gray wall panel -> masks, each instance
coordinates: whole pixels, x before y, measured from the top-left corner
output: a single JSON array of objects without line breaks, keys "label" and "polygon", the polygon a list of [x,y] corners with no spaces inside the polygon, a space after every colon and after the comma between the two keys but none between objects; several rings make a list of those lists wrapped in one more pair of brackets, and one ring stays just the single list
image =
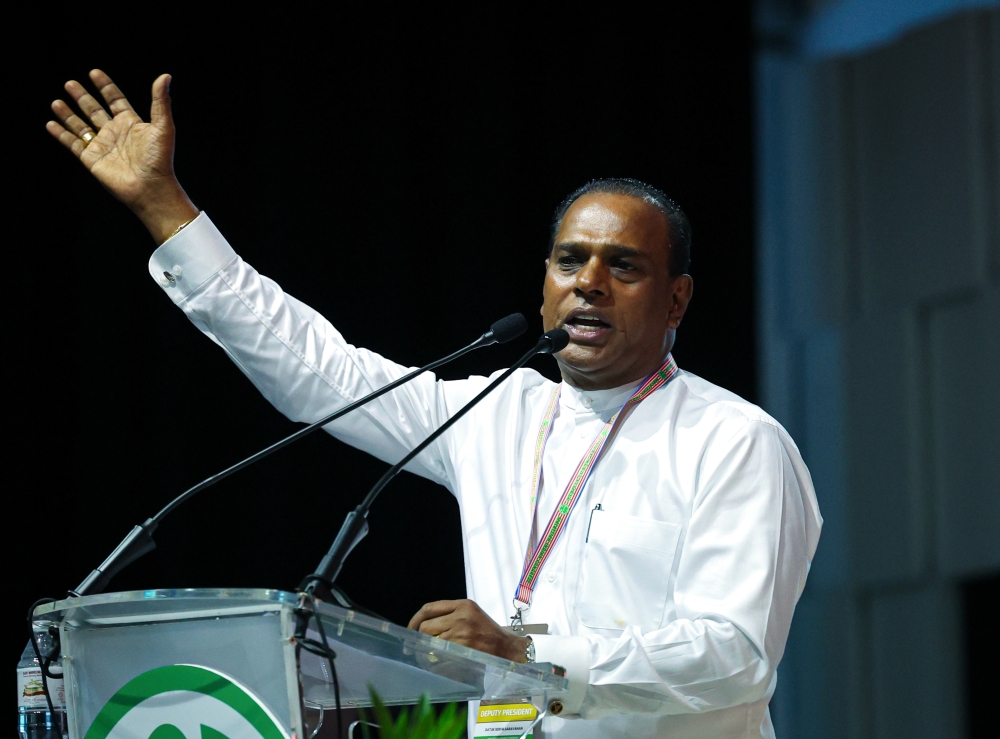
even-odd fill
[{"label": "gray wall panel", "polygon": [[[865,305],[872,310],[969,286],[981,280],[984,264],[977,252],[973,183],[968,174],[979,148],[971,104],[976,95],[971,69],[972,21],[967,14],[915,32],[898,43],[868,55],[855,63],[857,126],[859,157],[859,229],[865,266]],[[948,270],[941,270],[942,254],[947,252]]]},{"label": "gray wall panel", "polygon": [[933,407],[936,532],[939,566],[943,573],[954,576],[964,576],[1000,567],[1000,290],[995,288],[982,295],[966,301],[934,309],[931,314],[930,333],[932,360],[931,394]]},{"label": "gray wall panel", "polygon": [[959,632],[960,615],[957,589],[946,585],[930,585],[925,587],[892,591],[875,596],[871,604],[873,673],[874,736],[878,739],[900,738],[913,739],[942,739],[962,736],[962,707]]},{"label": "gray wall panel", "polygon": [[[788,655],[779,668],[779,688],[772,705],[772,716],[778,738],[813,737],[817,739],[862,739],[864,722],[858,719],[862,712],[852,702],[857,681],[863,679],[852,646],[858,643],[853,600],[843,591],[822,589],[809,586],[798,604],[789,640]],[[852,675],[855,679],[845,680],[844,675]]]},{"label": "gray wall panel", "polygon": [[961,13],[908,34],[881,49],[850,58],[816,63],[797,54],[793,45],[770,44],[758,56],[760,371],[763,405],[791,431],[813,473],[825,525],[808,584],[796,612],[774,700],[774,720],[779,739],[963,737],[960,610],[955,595],[962,578],[1000,568],[1000,158],[1000,11]]},{"label": "gray wall panel", "polygon": [[805,426],[797,441],[812,476],[824,521],[819,553],[815,559],[809,576],[810,582],[826,587],[847,585],[850,580],[850,552],[848,539],[847,464],[845,456],[844,386],[843,347],[839,332],[831,330],[816,333],[804,343],[803,365],[805,406]]},{"label": "gray wall panel", "polygon": [[976,56],[978,63],[979,125],[982,132],[982,161],[979,170],[983,185],[983,238],[987,241],[984,248],[989,279],[1000,285],[1000,12],[977,14]]},{"label": "gray wall panel", "polygon": [[914,424],[910,358],[915,324],[904,311],[895,311],[867,321],[857,320],[845,328],[845,387],[850,531],[853,580],[858,583],[876,583],[917,577],[921,571],[924,554],[922,535],[922,503],[912,469],[911,429]]}]

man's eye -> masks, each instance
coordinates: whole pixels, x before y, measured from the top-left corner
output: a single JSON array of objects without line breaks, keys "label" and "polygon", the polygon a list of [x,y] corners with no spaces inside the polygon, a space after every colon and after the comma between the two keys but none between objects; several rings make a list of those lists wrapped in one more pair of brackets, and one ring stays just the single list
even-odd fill
[{"label": "man's eye", "polygon": [[573,256],[563,256],[558,259],[558,263],[562,266],[573,266],[580,263],[580,258]]},{"label": "man's eye", "polygon": [[612,264],[613,268],[622,270],[629,271],[635,270],[635,266],[628,262],[624,261],[616,261],[613,265]]}]

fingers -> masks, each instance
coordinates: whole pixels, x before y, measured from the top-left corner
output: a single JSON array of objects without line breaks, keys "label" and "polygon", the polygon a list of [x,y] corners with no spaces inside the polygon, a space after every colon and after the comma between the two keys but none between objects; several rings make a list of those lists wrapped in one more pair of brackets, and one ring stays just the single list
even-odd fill
[{"label": "fingers", "polygon": [[55,138],[67,148],[79,159],[86,147],[86,144],[79,137],[68,131],[61,125],[55,121],[49,121],[46,125],[46,130]]},{"label": "fingers", "polygon": [[412,630],[419,630],[426,634],[421,627],[423,623],[431,619],[437,618],[454,612],[461,601],[446,600],[425,604],[411,619],[407,627]]},{"label": "fingers", "polygon": [[46,127],[49,133],[73,153],[79,159],[90,143],[82,139],[83,135],[92,140],[95,131],[88,123],[81,118],[62,100],[55,100],[51,106],[59,121],[49,121]]},{"label": "fingers", "polygon": [[110,77],[101,70],[95,69],[89,73],[90,78],[107,104],[112,116],[117,115],[123,112],[130,112],[134,113],[134,110],[118,87],[114,84]]},{"label": "fingers", "polygon": [[421,633],[436,637],[515,661],[524,661],[525,639],[506,632],[481,609],[474,601],[464,599],[451,601],[441,601],[425,604],[411,620],[408,628],[417,630]]},{"label": "fingers", "polygon": [[74,110],[66,103],[62,100],[56,100],[50,105],[53,112],[57,117],[63,128],[78,137],[82,136],[85,132],[93,132],[94,130],[89,123],[76,114]]},{"label": "fingers", "polygon": [[169,88],[172,77],[166,74],[162,74],[154,82],[152,88],[151,123],[160,128],[172,128],[173,124],[171,108],[171,101],[169,95]]},{"label": "fingers", "polygon": [[87,148],[89,142],[81,138],[92,139],[88,134],[95,134],[112,119],[97,100],[76,80],[70,80],[64,86],[67,92],[79,106],[85,117],[81,116],[63,100],[57,99],[50,105],[58,120],[47,123],[47,131],[78,156]]},{"label": "fingers", "polygon": [[86,90],[79,82],[72,80],[65,84],[66,91],[70,94],[77,104],[93,125],[98,130],[112,119],[97,100],[91,95]]},{"label": "fingers", "polygon": [[417,630],[421,633],[432,636],[443,637],[444,634],[450,631],[455,624],[456,618],[450,613],[443,616],[426,620],[422,622]]}]

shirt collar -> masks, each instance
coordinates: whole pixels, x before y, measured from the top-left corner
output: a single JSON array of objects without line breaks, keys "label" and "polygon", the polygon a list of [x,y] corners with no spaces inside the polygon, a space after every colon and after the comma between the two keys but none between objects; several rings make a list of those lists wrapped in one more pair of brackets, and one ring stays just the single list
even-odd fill
[{"label": "shirt collar", "polygon": [[609,410],[621,408],[629,399],[634,391],[642,384],[643,380],[638,381],[614,388],[601,390],[581,390],[570,385],[564,381],[561,385],[560,405],[569,411],[577,413],[599,413]]}]

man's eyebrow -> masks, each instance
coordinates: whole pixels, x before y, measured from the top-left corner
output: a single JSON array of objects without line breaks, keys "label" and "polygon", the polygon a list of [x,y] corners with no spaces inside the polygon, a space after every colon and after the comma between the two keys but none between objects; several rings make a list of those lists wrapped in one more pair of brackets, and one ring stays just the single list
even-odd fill
[{"label": "man's eyebrow", "polygon": [[[609,252],[611,256],[620,257],[637,257],[642,258],[646,256],[644,253],[637,249],[619,244],[613,244],[609,245],[601,245],[601,249]],[[576,242],[555,243],[555,250],[562,250],[570,252],[590,249],[593,245],[584,244]]]}]

